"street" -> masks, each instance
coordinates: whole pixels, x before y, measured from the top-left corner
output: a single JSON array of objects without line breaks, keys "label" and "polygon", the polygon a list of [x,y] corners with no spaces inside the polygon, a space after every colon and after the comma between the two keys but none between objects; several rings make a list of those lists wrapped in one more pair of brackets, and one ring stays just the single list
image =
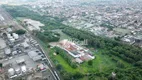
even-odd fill
[{"label": "street", "polygon": [[[15,30],[22,29],[26,30],[28,34],[30,34],[31,36],[31,38],[32,36],[34,40],[34,36],[31,35],[30,32],[24,28],[19,24],[15,21],[13,20],[9,13],[7,13],[4,9],[0,7],[0,26],[8,26],[13,25],[13,26]],[[47,59],[48,67],[49,67],[50,75],[54,77],[54,80],[60,80],[60,79],[58,75],[54,69],[51,67],[53,67],[50,61],[46,55],[44,51],[41,46],[40,47],[42,51],[45,55]],[[39,45],[40,45],[40,44],[39,43]],[[48,74],[49,74],[49,73],[48,72]],[[45,74],[45,76],[46,76],[46,75]]]}]

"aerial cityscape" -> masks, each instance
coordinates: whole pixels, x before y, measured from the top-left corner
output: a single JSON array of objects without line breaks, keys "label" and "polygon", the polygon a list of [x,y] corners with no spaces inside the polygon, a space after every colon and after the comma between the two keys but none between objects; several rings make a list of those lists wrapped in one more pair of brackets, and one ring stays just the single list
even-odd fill
[{"label": "aerial cityscape", "polygon": [[0,0],[0,80],[142,80],[142,0]]}]

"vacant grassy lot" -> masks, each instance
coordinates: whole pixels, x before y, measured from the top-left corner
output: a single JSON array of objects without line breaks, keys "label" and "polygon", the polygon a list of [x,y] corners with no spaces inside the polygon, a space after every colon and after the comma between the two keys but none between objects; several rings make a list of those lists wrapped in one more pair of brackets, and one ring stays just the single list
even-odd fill
[{"label": "vacant grassy lot", "polygon": [[128,63],[115,56],[111,56],[111,57],[105,54],[102,54],[102,50],[97,51],[99,52],[94,52],[94,54],[96,57],[97,58],[93,60],[93,65],[91,66],[89,66],[87,62],[84,62],[84,63],[80,65],[82,69],[83,71],[84,69],[84,73],[91,72],[107,72],[109,70],[114,70],[117,66],[117,62],[113,61],[112,58],[114,58],[119,61],[121,61],[124,65],[126,67],[130,67],[132,66]]},{"label": "vacant grassy lot", "polygon": [[70,73],[76,73],[77,69],[73,69],[63,58],[59,55],[56,55],[56,56],[52,54],[49,54],[50,57],[55,64],[55,65],[60,64],[62,65],[65,70],[66,71]]},{"label": "vacant grassy lot", "polygon": [[[132,65],[124,61],[118,57],[114,56],[110,56],[106,54],[103,54],[104,50],[96,50],[90,49],[94,54],[96,58],[93,60],[93,64],[90,66],[87,61],[81,64],[78,64],[78,67],[75,69],[70,66],[64,58],[63,58],[59,55],[55,55],[54,52],[55,54],[54,48],[50,49],[52,48],[48,49],[47,44],[46,44],[39,40],[40,45],[41,44],[48,54],[47,54],[50,58],[54,64],[55,66],[55,68],[58,64],[62,65],[63,69],[69,73],[74,74],[78,72],[85,74],[90,73],[104,73],[102,72],[106,73],[107,72],[111,74],[111,72],[113,72],[118,66],[117,67],[117,62],[112,59],[112,58],[116,58],[115,59],[122,62],[125,66],[126,67],[131,68],[132,66]],[[88,80],[88,77],[84,76],[84,78],[78,80]],[[98,79],[98,80],[102,80],[99,76]]]},{"label": "vacant grassy lot", "polygon": [[84,63],[80,65],[84,71],[85,73],[93,71],[96,72],[101,72],[111,69],[109,68],[114,69],[116,67],[116,63],[111,60],[112,59],[108,57],[110,56],[104,55],[100,52],[99,52],[94,54],[96,57],[97,58],[93,60],[93,65],[91,66],[89,66],[87,62]]},{"label": "vacant grassy lot", "polygon": [[94,52],[94,54],[96,57],[97,58],[93,60],[93,64],[92,66],[88,65],[88,62],[83,62],[85,63],[79,64],[79,66],[75,69],[74,69],[68,65],[68,63],[59,55],[55,55],[53,54],[54,52],[51,48],[50,53],[50,57],[56,65],[59,64],[61,64],[65,70],[66,71],[70,73],[80,72],[85,74],[91,72],[105,72],[110,70],[114,70],[117,66],[117,62],[113,61],[112,58],[112,57],[115,58],[120,61],[127,67],[131,67],[131,65],[126,62],[122,60],[117,57],[111,56],[111,57],[107,55],[101,53],[103,52],[100,50],[98,52]]},{"label": "vacant grassy lot", "polygon": [[119,34],[126,35],[124,34],[129,34],[130,32],[131,31],[127,29],[117,28],[112,29],[117,33]]},{"label": "vacant grassy lot", "polygon": [[70,39],[72,38],[61,31],[63,30],[58,29],[54,30],[51,30],[57,32],[60,34],[60,40],[66,39]]}]

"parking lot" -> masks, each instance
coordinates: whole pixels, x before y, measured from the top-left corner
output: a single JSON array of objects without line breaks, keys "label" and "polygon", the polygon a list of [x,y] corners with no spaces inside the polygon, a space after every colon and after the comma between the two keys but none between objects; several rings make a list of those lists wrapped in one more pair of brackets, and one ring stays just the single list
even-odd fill
[{"label": "parking lot", "polygon": [[[11,16],[3,9],[0,6],[0,26],[8,26],[4,28],[0,27],[0,36],[2,41],[1,42],[6,44],[0,44],[5,47],[0,49],[0,63],[2,63],[2,68],[0,72],[1,72],[0,77],[6,78],[4,79],[7,80],[15,80],[21,78],[25,80],[36,80],[37,76],[39,79],[37,80],[44,80],[42,79],[49,80],[55,80],[55,78],[53,74],[49,68],[48,65],[48,61],[42,50],[39,45],[29,34],[19,35],[18,34],[18,38],[15,38],[15,37],[12,32],[12,31],[20,29],[24,29],[25,30],[23,27],[13,20]],[[6,28],[11,25],[15,26],[12,28]],[[4,33],[7,35],[2,35]],[[2,42],[3,41],[5,42]],[[8,77],[5,77],[6,76]]]},{"label": "parking lot", "polygon": [[0,24],[1,26],[5,26],[11,24],[12,24],[13,20],[12,22],[12,19],[8,13],[7,15],[7,11],[6,13],[0,6]]},{"label": "parking lot", "polygon": [[[5,80],[14,80],[19,77],[22,77],[27,79],[25,80],[31,79],[35,80],[35,79],[37,76],[40,80],[45,79],[55,80],[49,69],[47,65],[47,60],[44,54],[41,50],[37,42],[28,35],[26,34],[22,35],[18,35],[18,38],[13,40],[10,39],[15,37],[14,36],[10,34],[10,36],[8,31],[7,33],[7,37],[2,37],[1,35],[2,39],[1,40],[5,42],[5,45],[1,53],[1,55],[3,59],[0,60],[0,63],[2,63],[4,71],[2,72],[3,74],[8,76],[9,77]],[[30,77],[30,76],[34,76],[35,77]],[[7,31],[5,28],[5,32]]]}]

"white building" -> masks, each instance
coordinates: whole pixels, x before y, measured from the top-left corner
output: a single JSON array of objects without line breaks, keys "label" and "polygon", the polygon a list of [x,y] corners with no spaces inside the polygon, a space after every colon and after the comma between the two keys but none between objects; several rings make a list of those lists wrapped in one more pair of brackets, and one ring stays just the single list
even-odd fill
[{"label": "white building", "polygon": [[6,45],[5,41],[1,38],[0,39],[0,49],[4,49],[6,46]]},{"label": "white building", "polygon": [[26,27],[31,31],[35,30],[39,30],[40,32],[41,28],[39,28],[44,26],[44,24],[43,24],[38,21],[33,20],[29,19],[24,19],[24,23],[28,26]]},{"label": "white building", "polygon": [[33,59],[33,61],[37,61],[42,59],[41,55],[37,55],[39,54],[35,51],[31,51],[29,52],[28,53],[29,57]]},{"label": "white building", "polygon": [[18,39],[19,37],[19,35],[15,33],[12,33],[14,39]]},{"label": "white building", "polygon": [[21,69],[24,74],[27,70],[26,66],[21,66]]},{"label": "white building", "polygon": [[14,69],[13,68],[9,68],[11,69],[8,69],[8,72],[9,76],[13,76],[15,73]]},{"label": "white building", "polygon": [[27,48],[29,48],[29,44],[26,42],[24,42],[20,44],[26,49]]},{"label": "white building", "polygon": [[7,47],[4,51],[6,55],[10,55],[11,54],[11,50],[8,48]]}]

